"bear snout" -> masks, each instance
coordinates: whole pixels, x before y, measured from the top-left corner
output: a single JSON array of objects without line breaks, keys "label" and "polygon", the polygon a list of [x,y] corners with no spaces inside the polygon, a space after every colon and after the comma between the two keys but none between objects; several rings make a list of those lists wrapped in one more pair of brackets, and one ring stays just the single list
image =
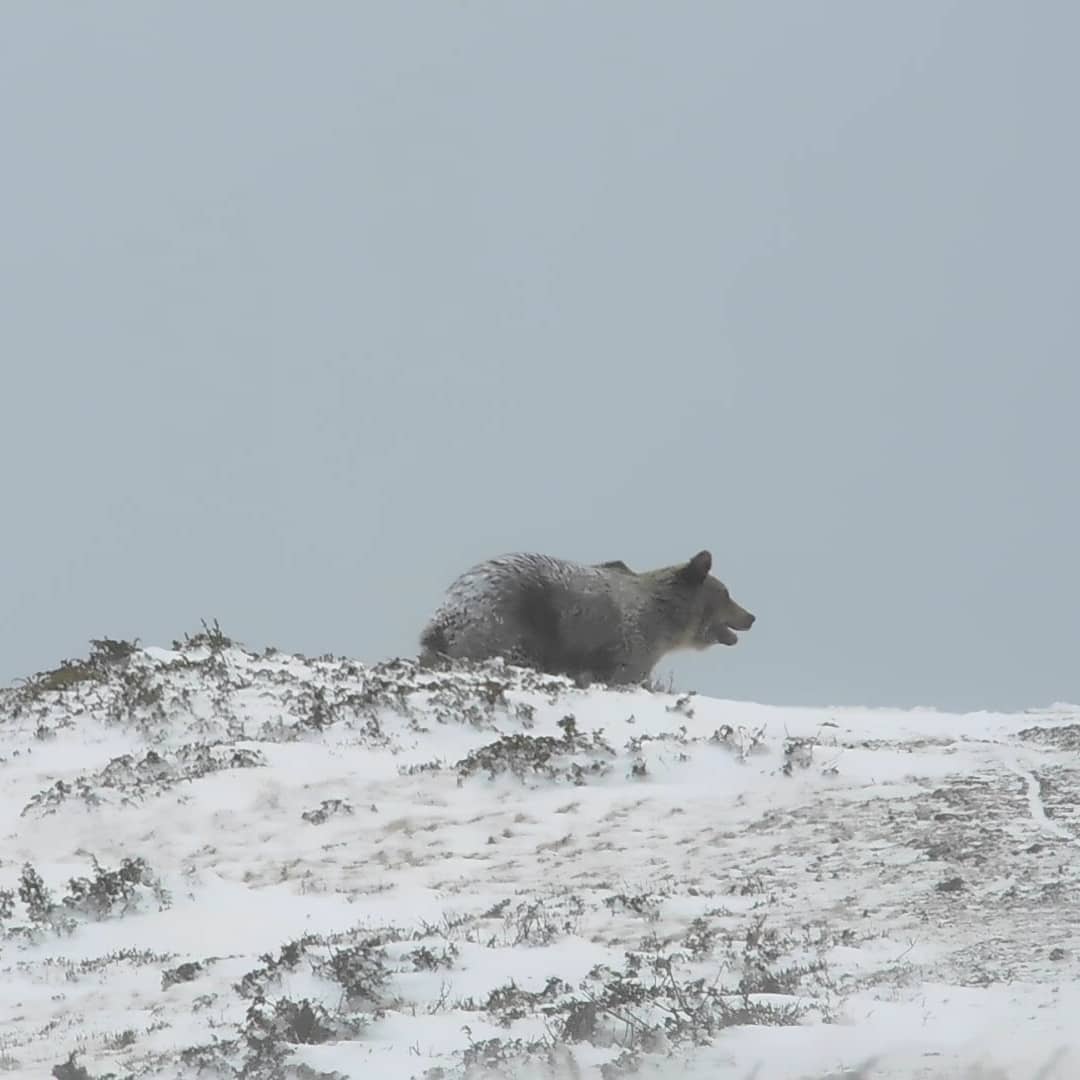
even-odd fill
[{"label": "bear snout", "polygon": [[736,605],[733,605],[732,613],[724,620],[728,625],[736,630],[745,631],[750,629],[756,620],[756,616]]}]

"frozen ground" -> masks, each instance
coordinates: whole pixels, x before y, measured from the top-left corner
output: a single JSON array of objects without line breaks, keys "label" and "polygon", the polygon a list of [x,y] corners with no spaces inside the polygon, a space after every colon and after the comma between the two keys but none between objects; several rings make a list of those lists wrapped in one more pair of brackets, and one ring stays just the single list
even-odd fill
[{"label": "frozen ground", "polygon": [[91,655],[0,693],[0,1073],[31,1077],[182,1076],[439,1078],[486,1077],[799,1078],[1080,1077],[1080,709],[958,716],[926,710],[793,709],[649,692],[589,690],[496,665],[427,672],[401,661],[368,669],[347,660],[250,653],[212,629],[167,650],[97,642]]}]

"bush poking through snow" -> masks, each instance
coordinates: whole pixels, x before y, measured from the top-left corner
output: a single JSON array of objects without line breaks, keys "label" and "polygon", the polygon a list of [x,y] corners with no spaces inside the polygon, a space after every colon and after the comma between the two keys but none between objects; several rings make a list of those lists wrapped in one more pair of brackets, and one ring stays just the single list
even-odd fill
[{"label": "bush poking through snow", "polygon": [[30,863],[25,863],[22,869],[18,891],[19,898],[25,906],[28,918],[35,924],[44,925],[51,923],[56,907],[52,895],[40,875]]},{"label": "bush poking through snow", "polygon": [[333,815],[352,815],[355,811],[347,799],[334,799],[322,800],[318,808],[301,813],[302,820],[314,825],[324,824]]},{"label": "bush poking through snow", "polygon": [[553,781],[568,780],[578,786],[585,784],[589,776],[601,776],[612,771],[608,759],[615,757],[615,751],[604,738],[602,731],[594,731],[590,737],[578,731],[575,718],[569,714],[558,723],[564,734],[560,739],[550,736],[533,736],[522,733],[501,736],[494,742],[472,751],[456,765],[460,783],[477,772],[486,771],[489,779],[495,779],[499,774],[509,773],[523,781],[527,775],[539,775]]},{"label": "bush poking through snow", "polygon": [[736,754],[743,762],[753,754],[764,754],[768,749],[765,739],[765,731],[764,727],[751,730],[743,726],[735,727],[729,724],[722,724],[710,737],[709,742],[729,750]]},{"label": "bush poking through snow", "polygon": [[407,956],[417,971],[434,971],[442,969],[452,969],[458,953],[458,947],[451,942],[447,942],[440,952],[436,953],[426,945],[421,946]]},{"label": "bush poking through snow", "polygon": [[549,977],[543,989],[533,992],[521,989],[513,981],[492,990],[481,1008],[490,1015],[493,1021],[501,1026],[508,1027],[514,1022],[536,1014],[545,1015],[552,1011],[552,1005],[571,991],[571,987],[555,976]]},{"label": "bush poking through snow", "polygon": [[806,769],[810,767],[813,761],[814,749],[817,743],[815,738],[805,738],[787,737],[784,742],[783,751],[785,760],[781,770],[784,775],[791,776],[796,769]]},{"label": "bush poking through snow", "polygon": [[203,630],[193,635],[185,633],[182,641],[176,640],[172,641],[172,648],[178,652],[189,651],[206,647],[212,653],[219,653],[237,644],[222,631],[217,619],[215,618],[211,627],[205,620],[200,620]]},{"label": "bush poking through snow", "polygon": [[204,963],[192,961],[180,964],[175,968],[162,971],[162,991],[170,987],[179,983],[191,981],[195,979],[205,971]]},{"label": "bush poking through snow", "polygon": [[349,1007],[354,1009],[363,1006],[373,1010],[381,1004],[383,991],[389,975],[383,943],[377,938],[369,938],[343,948],[333,950],[329,960],[315,959],[312,965],[315,972],[333,980],[341,987]]},{"label": "bush poking through snow", "polygon": [[548,1056],[549,1045],[545,1040],[505,1039],[494,1038],[476,1041],[472,1039],[471,1033],[467,1033],[469,1038],[470,1046],[462,1053],[462,1064],[466,1071],[474,1069],[490,1071],[496,1070],[499,1075],[513,1076],[516,1069],[529,1060],[542,1059]]},{"label": "bush poking through snow", "polygon": [[[298,1045],[311,1045],[357,1037],[363,1026],[360,1022],[331,1015],[323,1005],[305,998],[297,1001],[282,997],[272,1001],[260,998],[250,1004],[241,1034],[247,1048],[247,1055],[241,1076],[261,1075],[264,1068],[278,1069],[292,1053],[291,1048]],[[281,1074],[271,1071],[270,1076]]]},{"label": "bush poking through snow", "polygon": [[[147,895],[153,898],[158,910],[168,907],[171,901],[169,894],[142,858],[124,858],[117,869],[106,869],[92,856],[93,876],[70,878],[67,891],[58,902],[32,863],[24,864],[20,876],[18,896],[30,925],[14,925],[5,928],[7,935],[33,937],[42,930],[51,929],[58,933],[68,934],[74,931],[80,919],[98,921],[145,908]],[[14,896],[8,892],[0,895],[0,922],[12,919],[15,914]]]},{"label": "bush poking through snow", "polygon": [[121,915],[137,906],[144,887],[152,893],[163,908],[170,904],[170,897],[142,858],[125,858],[116,870],[103,868],[93,856],[94,878],[83,877],[70,879],[68,894],[64,896],[63,903],[69,910],[95,920],[107,918],[118,909]]},{"label": "bush poking through snow", "polygon": [[585,906],[579,897],[573,894],[562,894],[520,902],[504,916],[508,942],[515,946],[526,944],[534,946],[550,944],[563,936],[574,934],[578,927],[578,923],[585,910]]},{"label": "bush poking through snow", "polygon": [[53,1067],[51,1074],[55,1080],[95,1080],[84,1066],[77,1064],[77,1053],[73,1050],[66,1061]]},{"label": "bush poking through snow", "polygon": [[682,1043],[705,1044],[723,1028],[745,1024],[783,1026],[797,1024],[807,1010],[794,1000],[780,1004],[758,1000],[748,991],[733,994],[701,977],[679,976],[673,956],[630,953],[622,971],[596,968],[583,988],[583,996],[571,1000],[566,1007],[561,1037],[568,1040],[584,1037],[602,1044],[609,1042],[635,1052],[654,1052],[660,1048]]}]

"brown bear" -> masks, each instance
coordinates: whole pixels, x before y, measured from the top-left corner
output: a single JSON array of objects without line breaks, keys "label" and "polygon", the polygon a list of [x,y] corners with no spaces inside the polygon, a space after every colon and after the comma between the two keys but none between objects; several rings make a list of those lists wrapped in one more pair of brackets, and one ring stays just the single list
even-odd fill
[{"label": "brown bear", "polygon": [[660,658],[678,649],[705,649],[715,644],[734,645],[738,640],[734,630],[749,630],[756,618],[735,602],[724,584],[711,575],[712,555],[704,549],[684,563],[635,574],[621,560],[589,565],[533,553],[511,553],[479,563],[456,579],[420,637],[423,662],[439,657],[481,660],[502,656],[507,662],[553,674],[567,675],[583,683],[631,684],[645,681]]}]

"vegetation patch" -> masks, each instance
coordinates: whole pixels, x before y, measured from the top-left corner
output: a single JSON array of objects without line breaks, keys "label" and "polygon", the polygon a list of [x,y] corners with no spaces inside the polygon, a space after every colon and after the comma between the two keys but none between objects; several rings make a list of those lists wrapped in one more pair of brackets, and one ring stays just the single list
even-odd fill
[{"label": "vegetation patch", "polygon": [[1036,726],[1021,730],[1018,734],[1020,738],[1038,745],[1066,751],[1080,751],[1080,724],[1068,724],[1070,725]]},{"label": "vegetation patch", "polygon": [[137,642],[119,641],[107,638],[91,640],[91,650],[88,656],[82,659],[65,659],[55,668],[30,676],[15,693],[15,716],[30,704],[52,694],[62,694],[85,685],[105,681],[115,670],[124,668],[138,647]]},{"label": "vegetation patch", "polygon": [[17,894],[24,922],[15,923],[19,908],[10,890],[0,891],[0,924],[4,924],[5,935],[31,937],[46,929],[61,933],[71,933],[80,921],[97,921],[145,909],[150,898],[159,910],[169,906],[172,898],[142,858],[126,858],[114,869],[105,868],[92,856],[93,875],[69,878],[67,890],[58,900],[33,864],[25,863],[20,874]]},{"label": "vegetation patch", "polygon": [[113,794],[123,804],[155,796],[180,783],[193,781],[220,771],[261,767],[266,765],[265,756],[258,750],[243,748],[224,742],[187,744],[172,752],[150,749],[143,755],[122,755],[113,759],[102,769],[77,776],[70,780],[58,780],[50,787],[32,796],[21,813],[52,814],[68,801],[77,800],[89,808],[100,806]]},{"label": "vegetation patch", "polygon": [[193,981],[205,972],[208,962],[198,962],[192,961],[183,963],[174,968],[166,970],[162,972],[161,986],[162,990],[166,990],[170,987],[179,983]]},{"label": "vegetation patch", "polygon": [[534,736],[522,733],[501,736],[494,742],[472,751],[455,765],[461,782],[479,772],[486,772],[490,780],[508,772],[521,780],[532,774],[554,781],[566,781],[582,786],[591,777],[603,776],[611,771],[610,759],[615,758],[615,751],[604,738],[602,730],[586,735],[578,731],[575,718],[568,715],[558,722],[564,736]]},{"label": "vegetation patch", "polygon": [[301,816],[302,820],[314,825],[324,824],[330,817],[340,815],[352,815],[355,811],[347,799],[336,799],[323,800],[317,808],[303,812]]}]

